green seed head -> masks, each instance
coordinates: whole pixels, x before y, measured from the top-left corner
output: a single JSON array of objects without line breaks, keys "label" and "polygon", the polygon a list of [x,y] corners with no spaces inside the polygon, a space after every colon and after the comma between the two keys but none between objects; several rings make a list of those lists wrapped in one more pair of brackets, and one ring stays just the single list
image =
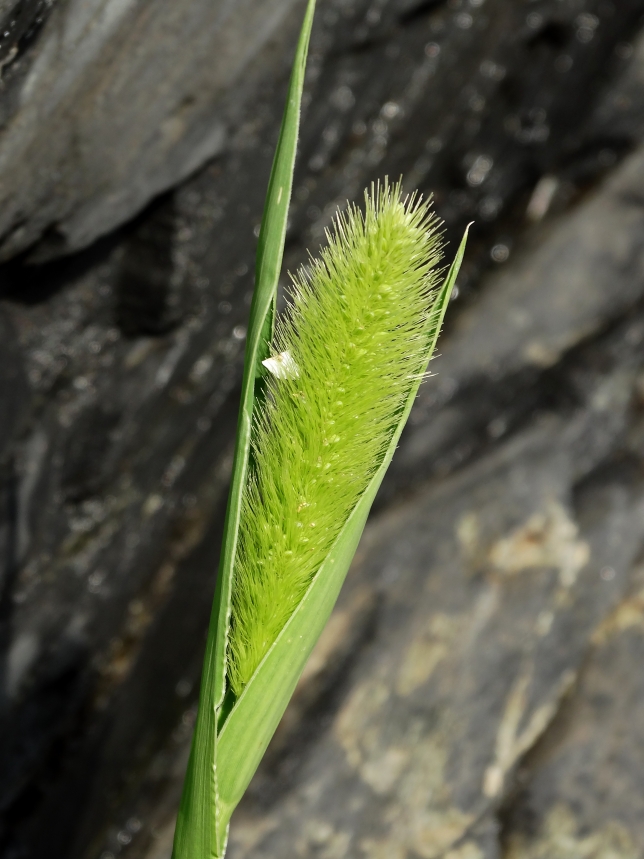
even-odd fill
[{"label": "green seed head", "polygon": [[367,192],[364,215],[353,206],[337,218],[321,256],[294,278],[291,305],[277,324],[270,358],[264,362],[267,372],[266,398],[254,415],[251,462],[244,494],[232,594],[232,613],[227,665],[228,683],[238,698],[302,598],[363,491],[379,467],[414,380],[425,371],[433,325],[442,247],[438,221],[426,203],[413,196],[403,199],[400,184],[392,187],[386,183]]}]

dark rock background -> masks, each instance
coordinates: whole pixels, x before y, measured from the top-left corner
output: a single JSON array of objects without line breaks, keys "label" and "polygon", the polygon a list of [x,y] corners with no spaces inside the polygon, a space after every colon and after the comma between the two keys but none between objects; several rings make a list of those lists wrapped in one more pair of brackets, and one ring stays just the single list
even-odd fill
[{"label": "dark rock background", "polygon": [[[423,387],[338,606],[264,763],[232,823],[230,859],[303,856],[318,859],[636,859],[644,854],[644,242],[644,2],[637,0],[320,0],[312,46],[286,263],[293,270],[318,245],[337,206],[386,173],[434,195],[453,247],[467,221],[476,223],[432,378]],[[0,0],[0,256],[0,403],[0,855],[14,859],[167,859],[189,742],[227,489],[256,234],[303,3],[294,0]]]}]

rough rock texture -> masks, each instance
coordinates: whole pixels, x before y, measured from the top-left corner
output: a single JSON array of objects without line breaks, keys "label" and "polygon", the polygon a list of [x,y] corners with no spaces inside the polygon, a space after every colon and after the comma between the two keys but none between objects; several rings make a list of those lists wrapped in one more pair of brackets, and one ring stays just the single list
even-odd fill
[{"label": "rough rock texture", "polygon": [[244,106],[251,80],[264,72],[256,56],[293,11],[294,0],[193,0],[181,3],[170,0],[156,0],[153,10],[144,0],[18,0],[2,10],[6,40],[2,57],[4,87],[1,117],[0,257],[7,258],[45,236],[36,258],[40,259],[82,247],[138,212],[152,197],[176,184],[224,148],[229,124]]},{"label": "rough rock texture", "polygon": [[[429,0],[319,0],[286,260],[292,269],[319,243],[336,207],[386,172],[434,196],[452,242],[469,219],[477,222],[432,378],[420,395],[341,598],[259,774],[232,822],[230,856],[392,859],[633,859],[642,855],[642,672],[644,501],[644,49],[641,0]],[[2,0],[0,163],[3,265],[0,269],[0,564],[0,855],[17,859],[167,858],[189,741],[227,488],[255,239],[302,3],[273,0],[261,3]]]}]

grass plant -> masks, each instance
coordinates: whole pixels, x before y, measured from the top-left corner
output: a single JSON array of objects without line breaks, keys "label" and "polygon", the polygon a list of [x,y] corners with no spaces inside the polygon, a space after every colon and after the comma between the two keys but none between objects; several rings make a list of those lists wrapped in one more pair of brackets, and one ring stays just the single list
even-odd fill
[{"label": "grass plant", "polygon": [[364,214],[353,205],[337,218],[322,254],[294,278],[290,308],[275,321],[276,291],[282,260],[297,141],[304,73],[315,0],[309,0],[297,51],[259,237],[255,287],[248,330],[237,439],[216,591],[205,657],[197,720],[175,835],[173,859],[223,859],[230,817],[253,775],[285,709],[309,655],[332,610],[354,554],[372,504],[393,454],[434,348],[464,252],[466,235],[445,278],[438,268],[442,254],[439,222],[425,202],[386,181],[366,194]]}]

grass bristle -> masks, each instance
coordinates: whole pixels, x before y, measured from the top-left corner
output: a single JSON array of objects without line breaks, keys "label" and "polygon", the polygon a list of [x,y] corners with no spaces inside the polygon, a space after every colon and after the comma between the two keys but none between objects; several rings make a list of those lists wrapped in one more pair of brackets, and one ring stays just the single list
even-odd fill
[{"label": "grass bristle", "polygon": [[403,199],[401,187],[384,184],[367,193],[365,214],[352,207],[337,218],[322,255],[294,279],[291,306],[278,321],[271,354],[277,356],[288,353],[298,371],[287,378],[268,376],[266,400],[255,412],[252,439],[252,457],[244,495],[233,586],[231,627],[228,654],[228,683],[238,697],[303,596],[359,498],[377,470],[390,443],[395,424],[415,378],[425,370],[442,248],[438,220],[426,204],[413,197]]}]

